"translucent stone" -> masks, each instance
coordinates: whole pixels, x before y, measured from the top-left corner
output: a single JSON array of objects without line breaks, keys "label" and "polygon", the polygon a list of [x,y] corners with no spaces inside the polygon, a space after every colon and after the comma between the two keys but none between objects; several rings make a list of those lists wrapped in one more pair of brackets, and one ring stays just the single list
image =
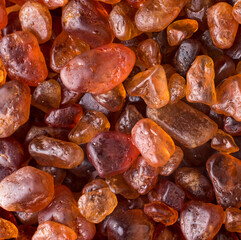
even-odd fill
[{"label": "translucent stone", "polygon": [[13,80],[8,82],[4,85],[0,87],[0,138],[4,138],[9,136],[13,134],[19,127],[28,121],[30,112],[30,100],[31,102],[30,90],[28,86],[18,81]]},{"label": "translucent stone", "polygon": [[129,5],[127,2],[121,2],[116,4],[112,9],[109,16],[109,20],[110,26],[112,30],[114,33],[115,37],[121,40],[126,41],[124,40],[129,40],[141,34],[141,31],[138,30],[135,24],[134,18],[137,10]]},{"label": "translucent stone", "polygon": [[167,39],[170,46],[174,46],[179,45],[182,41],[191,37],[198,29],[198,23],[196,20],[190,19],[181,19],[183,20],[179,20],[172,23],[167,27]]},{"label": "translucent stone", "polygon": [[62,141],[62,140],[52,138],[44,136],[40,136],[35,138],[29,143],[29,152],[32,157],[41,165],[46,166],[51,166],[61,168],[70,169],[75,167],[80,164],[81,164],[84,159],[84,153],[81,147],[74,143]]},{"label": "translucent stone", "polygon": [[212,140],[211,144],[212,148],[220,152],[228,154],[239,151],[239,147],[236,144],[232,136],[219,129],[218,130],[216,134]]},{"label": "translucent stone", "polygon": [[169,1],[161,0],[155,0],[151,1],[146,1],[138,10],[135,16],[135,22],[137,27],[140,31],[147,32],[158,32],[166,28],[179,14],[187,2],[186,0],[173,0]]},{"label": "translucent stone", "polygon": [[0,87],[4,85],[6,81],[7,73],[2,61],[0,57]]},{"label": "translucent stone", "polygon": [[241,2],[240,0],[236,0],[234,5],[233,7],[232,14],[235,20],[240,24],[241,24]]},{"label": "translucent stone", "polygon": [[194,148],[202,145],[214,137],[218,129],[217,124],[204,114],[201,112],[181,101],[173,105],[167,105],[159,109],[155,109],[147,108],[147,116],[154,121],[161,127],[173,138],[179,142],[183,145],[188,148]]},{"label": "translucent stone", "polygon": [[175,183],[179,186],[185,191],[186,195],[189,199],[202,201],[205,202],[213,202],[215,198],[213,188],[209,180],[195,168],[187,167],[180,167],[182,168],[178,168],[175,172]]},{"label": "translucent stone", "polygon": [[52,79],[51,80],[45,81],[39,84],[35,89],[32,96],[32,105],[41,110],[44,112],[47,112],[53,109],[55,109],[59,108],[60,103],[61,99],[61,88],[59,84],[56,80]]},{"label": "translucent stone", "polygon": [[204,55],[200,56],[198,56],[193,63],[191,67],[187,73],[187,91],[186,95],[188,101],[191,102],[198,102],[210,105],[214,104],[216,101],[216,96],[214,80],[215,74],[214,67],[214,63],[212,59],[208,56]]},{"label": "translucent stone", "polygon": [[181,148],[177,146],[175,146],[175,151],[172,156],[171,156],[166,164],[158,168],[159,174],[163,176],[168,176],[172,174],[178,167],[181,163],[183,159],[183,152]]},{"label": "translucent stone", "polygon": [[132,141],[137,148],[138,148],[142,155],[151,166],[155,167],[159,167],[165,165],[175,150],[175,146],[173,141],[169,135],[160,127],[156,123],[151,120],[146,118],[138,121],[132,130],[131,134],[132,136]]},{"label": "translucent stone", "polygon": [[138,191],[138,193],[143,195],[147,194],[150,190],[154,188],[157,182],[158,176],[158,169],[149,165],[147,161],[142,157],[139,157],[137,160],[123,175],[128,184]]},{"label": "translucent stone", "polygon": [[220,229],[223,223],[224,219],[224,213],[222,207],[209,203],[205,203],[197,201],[189,201],[185,206],[180,215],[180,223],[183,234],[187,240],[200,240],[198,239],[212,240],[217,233]]},{"label": "translucent stone", "polygon": [[77,144],[83,144],[87,143],[94,137],[99,133],[104,131],[108,131],[110,127],[110,124],[107,118],[103,113],[95,111],[87,110],[84,114],[75,127],[70,131],[69,136],[69,140]]},{"label": "translucent stone", "polygon": [[238,174],[241,169],[241,161],[238,159],[232,156],[220,153],[216,153],[210,157],[206,163],[206,168],[213,185],[216,197],[217,203],[224,208],[233,207],[241,207],[241,193],[240,182],[241,176]]},{"label": "translucent stone", "polygon": [[235,20],[233,17],[232,13],[233,9],[231,5],[225,2],[219,2],[214,5],[208,9],[207,13],[207,17],[208,25],[211,37],[214,45],[219,48],[223,49],[227,49],[231,47],[233,44],[235,39],[239,24]]},{"label": "translucent stone", "polygon": [[241,92],[241,76],[239,73],[238,75],[232,76],[228,78],[219,85],[216,89],[217,99],[217,103],[212,106],[212,108],[215,112],[229,116],[232,116],[235,120],[240,121],[241,121],[241,100],[239,96],[240,96]]},{"label": "translucent stone", "polygon": [[235,120],[234,118],[230,117],[224,116],[223,122],[224,126],[223,127],[224,131],[231,135],[232,136],[240,136],[241,134],[241,122]]},{"label": "translucent stone", "polygon": [[168,80],[168,87],[170,96],[170,100],[169,102],[170,104],[174,104],[178,102],[178,101],[186,96],[186,82],[184,78],[180,75],[178,73],[174,73]]},{"label": "translucent stone", "polygon": [[11,222],[2,218],[0,218],[0,237],[1,239],[5,239],[16,238],[18,235],[18,230],[16,226]]},{"label": "translucent stone", "polygon": [[137,149],[132,143],[130,136],[126,134],[118,132],[102,132],[97,135],[88,143],[87,148],[87,155],[89,160],[93,164],[97,171],[100,177],[107,177],[114,176],[120,174],[124,172],[132,165],[139,155],[139,151]]},{"label": "translucent stone", "polygon": [[125,86],[128,94],[132,96],[138,96],[142,98],[150,108],[158,108],[162,107],[168,103],[169,101],[169,93],[167,83],[166,75],[164,70],[162,66],[160,65],[156,65],[143,72],[141,72],[136,75],[131,79],[125,82]]},{"label": "translucent stone", "polygon": [[240,226],[241,220],[241,210],[238,208],[231,207],[227,209],[226,208],[225,214],[226,212],[225,224],[225,228],[230,232],[241,232],[241,224]]},{"label": "translucent stone", "polygon": [[5,209],[9,211],[17,211],[30,213],[39,211],[47,206],[51,201],[53,197],[54,192],[54,188],[53,177],[46,173],[33,167],[27,166],[16,171],[2,180],[0,183],[0,206]]}]

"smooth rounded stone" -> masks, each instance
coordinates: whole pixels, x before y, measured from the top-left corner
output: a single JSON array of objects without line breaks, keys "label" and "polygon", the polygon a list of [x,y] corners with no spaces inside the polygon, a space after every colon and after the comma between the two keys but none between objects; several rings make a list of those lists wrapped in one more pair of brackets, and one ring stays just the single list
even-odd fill
[{"label": "smooth rounded stone", "polygon": [[113,38],[110,26],[108,20],[108,14],[103,6],[99,2],[91,0],[70,0],[67,5],[64,6],[62,10],[62,27],[66,32],[90,45],[93,48],[99,47],[106,44],[111,43]]},{"label": "smooth rounded stone", "polygon": [[55,39],[52,46],[50,54],[50,68],[56,72],[60,72],[61,68],[62,68],[72,59],[76,56],[90,49],[89,45],[82,41],[68,34],[64,31],[62,31]]},{"label": "smooth rounded stone", "polygon": [[85,52],[77,56],[70,61],[61,69],[60,73],[61,79],[64,85],[70,90],[76,91],[81,93],[88,92],[94,94],[101,94],[110,91],[122,82],[128,77],[132,70],[134,66],[136,58],[134,52],[130,49],[121,44],[111,43]]},{"label": "smooth rounded stone", "polygon": [[0,88],[2,86],[6,83],[7,73],[2,61],[0,57]]},{"label": "smooth rounded stone", "polygon": [[115,4],[112,9],[109,16],[109,20],[110,26],[116,38],[123,41],[129,40],[141,34],[142,32],[138,30],[135,24],[134,19],[137,9],[136,9],[132,7],[126,2],[122,2]]},{"label": "smooth rounded stone", "polygon": [[178,20],[170,24],[167,28],[167,39],[170,46],[174,46],[179,45],[182,41],[191,37],[198,29],[198,23],[196,20],[190,19],[181,19],[183,20]]},{"label": "smooth rounded stone", "polygon": [[22,212],[31,213],[39,211],[46,207],[51,201],[53,197],[54,193],[54,184],[52,176],[42,171],[32,167],[26,166],[16,171],[10,175],[4,178],[0,183],[0,206],[5,209],[9,211],[18,211]]},{"label": "smooth rounded stone", "polygon": [[164,203],[160,201],[152,202],[144,205],[144,211],[146,215],[150,217],[156,222],[160,222],[166,226],[172,225],[177,221],[178,217],[178,212],[170,207],[168,206]]},{"label": "smooth rounded stone", "polygon": [[173,141],[171,137],[160,127],[156,123],[149,119],[145,118],[137,122],[131,132],[133,144],[137,147],[141,154],[151,166],[155,167],[159,167],[165,165],[174,152],[175,150],[175,146]]},{"label": "smooth rounded stone", "polygon": [[125,110],[120,116],[118,120],[116,121],[115,128],[116,131],[125,133],[127,134],[131,134],[131,131],[134,126],[137,122],[143,118],[142,114],[140,113],[134,105],[128,105]]},{"label": "smooth rounded stone", "polygon": [[0,29],[4,29],[6,26],[8,22],[8,17],[6,9],[4,5],[0,4]]},{"label": "smooth rounded stone", "polygon": [[231,207],[227,209],[226,208],[225,214],[226,212],[225,223],[225,228],[230,232],[241,232],[240,221],[241,223],[241,210],[238,208]]},{"label": "smooth rounded stone", "polygon": [[23,82],[30,86],[37,86],[41,82],[45,80],[48,74],[48,72],[44,57],[41,51],[37,40],[34,35],[28,32],[18,31],[11,34],[9,34],[0,39],[0,57],[3,62],[7,72],[10,79],[14,80],[18,80]]},{"label": "smooth rounded stone", "polygon": [[162,202],[174,209],[178,211],[181,211],[183,207],[185,198],[185,192],[178,186],[174,183],[168,180],[161,180],[155,187],[155,188],[148,193],[148,198],[149,202],[161,201]]},{"label": "smooth rounded stone", "polygon": [[151,39],[147,39],[138,44],[137,49],[137,53],[136,53],[138,58],[145,66],[145,67],[149,68],[153,66],[159,64],[160,66],[161,62],[161,58],[162,58],[159,45],[158,44],[155,40]]},{"label": "smooth rounded stone", "polygon": [[215,112],[219,114],[223,114],[227,116],[232,116],[235,120],[240,121],[241,121],[241,100],[239,96],[240,96],[241,92],[241,74],[236,74],[238,75],[231,76],[224,81],[216,88],[217,100],[216,104],[213,105],[212,108]]},{"label": "smooth rounded stone", "polygon": [[164,29],[178,16],[182,9],[188,1],[186,0],[172,0],[168,1],[162,0],[156,0],[152,1],[147,1],[141,5],[137,12],[135,16],[135,22],[138,29],[143,32],[158,32],[163,30]]},{"label": "smooth rounded stone", "polygon": [[29,145],[28,149],[30,154],[40,165],[47,166],[51,166],[60,168],[69,169],[73,168],[80,164],[81,164],[84,159],[84,153],[81,147],[74,143],[63,141],[58,139],[52,138],[45,136],[41,136],[34,138],[29,144]]},{"label": "smooth rounded stone", "polygon": [[121,110],[123,108],[125,101],[126,96],[126,92],[124,87],[123,84],[120,84],[116,86],[116,87],[109,91],[105,93],[97,95],[92,95],[95,100],[101,105],[107,109],[112,112],[116,112]]},{"label": "smooth rounded stone", "polygon": [[233,7],[232,14],[235,20],[240,24],[241,24],[241,2],[240,0],[236,0],[234,5]]},{"label": "smooth rounded stone", "polygon": [[117,205],[118,204],[116,196],[108,187],[103,187],[105,188],[102,188],[85,193],[79,198],[78,203],[78,207],[79,209],[81,214],[89,221],[93,223],[98,223],[102,222],[105,218],[113,212]]},{"label": "smooth rounded stone", "polygon": [[218,233],[223,223],[224,219],[224,213],[222,207],[209,203],[205,203],[198,201],[191,201],[186,203],[184,208],[181,212],[180,217],[180,223],[183,234],[187,240],[200,240],[198,239],[212,240],[214,236]]},{"label": "smooth rounded stone", "polygon": [[110,127],[110,124],[107,118],[103,113],[95,111],[87,110],[76,125],[70,132],[68,136],[69,140],[79,145],[79,144],[83,144],[87,143],[94,137],[99,133],[104,131],[108,131]]},{"label": "smooth rounded stone", "polygon": [[24,164],[26,160],[25,158],[23,149],[20,143],[12,137],[10,137],[6,138],[0,139],[0,181],[12,173],[17,170]]},{"label": "smooth rounded stone", "polygon": [[127,91],[127,93],[131,96],[138,96],[142,98],[149,107],[154,108],[158,108],[162,107],[168,103],[170,98],[167,83],[166,75],[164,70],[162,66],[160,65],[156,65],[143,72],[141,72],[134,76],[132,79],[125,81],[125,87]]},{"label": "smooth rounded stone", "polygon": [[154,231],[154,225],[152,221],[146,216],[142,210],[138,209],[131,209],[133,210],[121,211],[119,212],[110,217],[107,224],[108,239],[129,240],[143,239],[148,240],[152,240],[153,235]]},{"label": "smooth rounded stone", "polygon": [[179,186],[185,191],[186,195],[189,199],[202,201],[205,202],[213,202],[215,198],[213,187],[207,177],[200,173],[197,169],[189,167],[180,167],[182,168],[178,168],[175,172],[175,183]]},{"label": "smooth rounded stone", "polygon": [[239,151],[239,147],[236,144],[232,136],[223,131],[219,129],[218,130],[216,134],[212,140],[211,145],[212,148],[220,152],[228,154]]},{"label": "smooth rounded stone", "polygon": [[224,131],[231,135],[232,136],[241,136],[241,122],[237,121],[233,118],[232,117],[224,116],[223,123],[224,121],[224,125],[223,127]]},{"label": "smooth rounded stone", "polygon": [[206,168],[213,185],[216,197],[217,203],[224,208],[233,207],[241,207],[241,193],[240,182],[241,176],[238,174],[241,169],[241,161],[235,157],[225,154],[220,153],[216,153],[210,157],[206,163]]},{"label": "smooth rounded stone", "polygon": [[138,150],[132,143],[130,136],[126,134],[118,132],[102,132],[97,135],[88,143],[87,148],[87,155],[89,160],[93,164],[97,171],[100,177],[109,177],[117,175],[122,173],[126,171],[134,162],[137,158],[139,154]]},{"label": "smooth rounded stone", "polygon": [[32,240],[76,240],[77,238],[77,236],[75,232],[70,228],[64,225],[50,221],[46,221],[38,226],[37,230],[34,235],[33,234]]},{"label": "smooth rounded stone", "polygon": [[0,218],[0,238],[3,239],[8,239],[17,238],[18,234],[18,228],[11,222],[2,218]]},{"label": "smooth rounded stone", "polygon": [[213,43],[216,47],[223,49],[227,49],[231,47],[233,44],[235,39],[239,24],[235,20],[233,17],[232,13],[233,9],[231,5],[225,2],[219,2],[214,5],[208,9],[207,14],[207,20],[210,33]]},{"label": "smooth rounded stone", "polygon": [[41,83],[35,88],[35,89],[32,95],[32,99],[31,104],[35,107],[41,110],[46,113],[51,110],[56,109],[58,109],[61,101],[61,88],[59,84],[56,80],[52,79],[49,80]]},{"label": "smooth rounded stone", "polygon": [[154,121],[161,127],[173,138],[179,142],[183,145],[188,148],[194,148],[202,145],[207,142],[214,137],[216,133],[218,128],[217,124],[203,113],[181,101],[177,103],[172,105],[167,105],[159,109],[152,109],[147,106],[147,116]]},{"label": "smooth rounded stone", "polygon": [[39,44],[42,44],[46,42],[51,38],[52,32],[52,17],[47,7],[42,4],[38,2],[31,1],[27,1],[21,8],[19,12],[19,18],[21,25],[23,31],[27,31],[32,33],[38,40]]},{"label": "smooth rounded stone", "polygon": [[202,55],[197,57],[188,71],[187,74],[186,78],[187,80],[186,97],[189,102],[199,102],[204,104],[211,105],[215,103],[216,101],[216,96],[214,80],[215,74],[214,68],[214,64],[213,59],[206,55]]},{"label": "smooth rounded stone", "polygon": [[150,165],[149,164],[143,157],[139,157],[136,161],[123,175],[124,178],[128,184],[138,191],[138,193],[144,195],[148,193],[152,188],[154,188],[157,182],[158,176],[158,169]]},{"label": "smooth rounded stone", "polygon": [[8,82],[0,88],[0,138],[4,138],[9,136],[13,134],[19,127],[28,121],[30,112],[30,100],[31,102],[30,90],[28,86],[18,81],[13,80]]}]

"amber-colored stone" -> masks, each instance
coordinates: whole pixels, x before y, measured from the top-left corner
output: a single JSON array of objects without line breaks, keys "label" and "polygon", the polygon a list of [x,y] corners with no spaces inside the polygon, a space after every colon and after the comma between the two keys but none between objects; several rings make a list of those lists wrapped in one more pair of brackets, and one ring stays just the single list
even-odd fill
[{"label": "amber-colored stone", "polygon": [[18,227],[18,224],[16,219],[12,212],[6,210],[0,207],[0,218],[7,220],[14,224],[14,225]]},{"label": "amber-colored stone", "polygon": [[18,235],[18,230],[16,226],[11,222],[2,218],[0,218],[0,237],[1,239],[5,239],[16,238]]},{"label": "amber-colored stone", "polygon": [[94,111],[89,111],[86,111],[75,127],[70,131],[69,136],[69,140],[77,144],[83,144],[87,143],[94,137],[99,133],[104,131],[108,131],[110,127],[110,124],[108,120],[104,114],[100,112]]},{"label": "amber-colored stone", "polygon": [[172,182],[168,180],[161,180],[156,186],[155,188],[148,193],[148,198],[150,202],[159,201],[160,201],[166,204],[172,208],[178,211],[179,211],[183,208],[185,197],[185,193],[182,189]]},{"label": "amber-colored stone", "polygon": [[0,87],[4,85],[6,81],[7,73],[4,66],[2,61],[0,57]]},{"label": "amber-colored stone", "polygon": [[35,36],[40,44],[47,42],[51,37],[52,33],[52,18],[50,13],[47,7],[38,2],[31,1],[27,1],[21,8],[19,12],[19,17],[21,25],[23,31],[27,31],[30,32],[35,35]]},{"label": "amber-colored stone", "polygon": [[231,117],[224,116],[223,121],[223,125],[224,125],[223,127],[224,131],[231,135],[232,136],[240,136],[241,134],[241,122],[237,121],[233,118]]},{"label": "amber-colored stone", "polygon": [[132,130],[131,135],[132,133],[132,141],[139,150],[144,158],[148,161],[149,164],[155,167],[159,167],[165,165],[175,150],[175,146],[173,141],[169,135],[160,127],[156,123],[151,120],[146,118],[138,121]]},{"label": "amber-colored stone", "polygon": [[235,20],[240,24],[241,24],[241,2],[240,0],[236,0],[234,5],[233,7],[232,14]]},{"label": "amber-colored stone", "polygon": [[50,221],[46,221],[38,226],[37,230],[31,239],[34,240],[76,240],[77,238],[77,236],[75,232],[70,228],[64,225]]},{"label": "amber-colored stone", "polygon": [[20,169],[16,171],[10,175],[4,178],[0,183],[0,206],[9,211],[33,212],[39,211],[47,206],[51,201],[53,197],[54,191],[54,185],[52,176],[42,171],[29,166]]},{"label": "amber-colored stone", "polygon": [[178,16],[180,12],[187,2],[186,0],[173,0],[169,1],[161,0],[155,0],[153,1],[146,1],[138,10],[135,16],[135,22],[137,27],[140,31],[147,32],[158,32],[164,29]]},{"label": "amber-colored stone", "polygon": [[131,134],[131,131],[134,126],[139,120],[143,118],[143,117],[139,111],[138,111],[134,105],[128,105],[125,110],[120,116],[118,120],[116,121],[115,128],[116,131],[123,132],[127,134]]},{"label": "amber-colored stone", "polygon": [[105,93],[97,95],[93,95],[93,98],[101,105],[107,109],[112,112],[116,112],[121,110],[125,102],[126,94],[125,88],[124,88],[123,84],[120,84],[116,86],[116,87],[109,91]]},{"label": "amber-colored stone", "polygon": [[101,94],[111,90],[126,79],[130,73],[135,63],[135,55],[133,51],[126,47],[120,44],[114,43],[87,51],[77,56],[67,63],[60,73],[63,84],[69,89],[74,91],[83,92],[89,92],[95,94]]},{"label": "amber-colored stone", "polygon": [[186,82],[184,78],[180,75],[178,73],[174,73],[168,80],[168,87],[170,96],[170,100],[169,102],[170,104],[174,104],[178,102],[178,101],[186,96]]},{"label": "amber-colored stone", "polygon": [[29,87],[21,82],[12,80],[8,82],[0,88],[0,138],[4,138],[9,136],[15,132],[20,126],[27,122],[29,117],[30,109],[30,103],[31,99]]},{"label": "amber-colored stone", "polygon": [[216,123],[204,114],[201,112],[181,101],[173,105],[167,105],[159,109],[155,109],[147,108],[147,116],[154,121],[160,126],[173,138],[178,141],[186,147],[189,148],[194,148],[202,145],[215,136],[218,128]]},{"label": "amber-colored stone", "polygon": [[213,42],[216,47],[223,49],[227,49],[231,47],[233,45],[239,25],[233,17],[232,12],[233,9],[232,6],[225,2],[219,2],[214,5],[208,9],[207,13],[207,17],[208,25],[211,37]]},{"label": "amber-colored stone", "polygon": [[197,201],[189,201],[185,206],[180,215],[180,223],[183,234],[187,240],[200,240],[198,239],[212,240],[214,236],[218,233],[223,223],[224,219],[224,213],[222,207],[209,203],[205,203]]},{"label": "amber-colored stone", "polygon": [[225,228],[230,232],[241,232],[241,228],[240,224],[241,220],[241,210],[238,208],[231,207],[227,209],[226,208],[225,214],[226,212],[225,224]]},{"label": "amber-colored stone", "polygon": [[129,240],[143,239],[148,240],[152,240],[152,238],[154,231],[154,225],[141,209],[134,209],[132,210],[122,211],[117,213],[108,220],[107,230],[108,234],[108,239]]},{"label": "amber-colored stone", "polygon": [[106,178],[107,185],[108,184],[110,189],[113,193],[122,195],[124,198],[129,199],[135,199],[139,197],[139,193],[131,186],[128,183],[127,185],[127,181],[123,178],[123,175],[115,175],[117,176],[113,176],[108,178]]},{"label": "amber-colored stone", "polygon": [[238,75],[232,76],[228,78],[223,82],[216,88],[217,99],[217,103],[212,106],[212,108],[215,112],[229,116],[232,116],[235,120],[240,121],[241,121],[241,107],[240,109],[241,104],[241,100],[239,97],[241,93],[241,76],[239,73]]},{"label": "amber-colored stone", "polygon": [[89,160],[93,164],[97,171],[99,176],[104,177],[108,177],[117,175],[122,173],[126,171],[133,163],[137,159],[139,152],[135,146],[132,143],[130,136],[126,134],[118,132],[102,132],[97,135],[88,143],[87,148],[87,155]]},{"label": "amber-colored stone", "polygon": [[155,187],[157,181],[158,175],[158,169],[149,165],[149,164],[143,157],[139,157],[137,160],[123,175],[128,184],[138,191],[138,193],[144,195],[148,193],[151,189]]},{"label": "amber-colored stone", "polygon": [[206,166],[208,173],[213,185],[216,197],[217,203],[224,208],[230,207],[241,207],[241,191],[239,185],[241,177],[240,174],[238,174],[241,168],[241,164],[240,160],[229,155],[217,153],[210,157],[206,164]]},{"label": "amber-colored stone", "polygon": [[7,12],[5,6],[4,7],[1,3],[0,6],[0,29],[2,29],[6,27],[8,20]]},{"label": "amber-colored stone", "polygon": [[193,102],[198,102],[210,105],[214,104],[216,101],[216,96],[214,80],[215,74],[214,67],[214,63],[212,59],[208,56],[204,55],[200,56],[198,56],[193,63],[191,67],[187,73],[187,91],[186,95],[188,101]]},{"label": "amber-colored stone", "polygon": [[98,223],[102,221],[110,214],[111,214],[117,205],[118,204],[117,199],[114,193],[112,193],[110,189],[108,187],[106,188],[101,188],[97,190],[88,192],[83,194],[79,199],[78,202],[78,206],[81,213],[87,220],[94,223]]},{"label": "amber-colored stone", "polygon": [[56,80],[52,79],[51,80],[45,81],[39,84],[34,91],[32,97],[32,105],[41,110],[47,113],[50,110],[59,108],[60,103],[61,99],[61,88],[59,84]]},{"label": "amber-colored stone", "polygon": [[149,68],[155,65],[160,64],[161,64],[161,55],[160,48],[158,44],[155,40],[151,39],[149,39],[142,41],[137,47],[137,56],[139,60],[143,63],[146,68]]},{"label": "amber-colored stone", "polygon": [[205,202],[213,202],[215,198],[213,188],[209,180],[195,168],[185,167],[181,167],[183,168],[178,168],[175,173],[175,180],[176,184],[182,188],[185,192],[187,197],[193,200],[199,200]]},{"label": "amber-colored stone", "polygon": [[219,129],[218,130],[216,134],[212,140],[211,144],[212,148],[223,153],[229,154],[235,152],[239,151],[239,149],[234,140],[232,136]]},{"label": "amber-colored stone", "polygon": [[158,168],[159,174],[163,176],[168,176],[172,174],[178,167],[182,161],[183,159],[183,152],[181,148],[177,146],[175,146],[175,151],[172,156],[171,156],[166,164]]},{"label": "amber-colored stone", "polygon": [[156,222],[160,222],[167,226],[172,225],[177,221],[178,216],[178,212],[165,204],[165,203],[158,201],[156,202],[149,203],[144,205],[144,210],[145,214],[149,216]]},{"label": "amber-colored stone", "polygon": [[89,45],[82,41],[68,34],[64,31],[62,31],[55,39],[52,46],[50,54],[50,65],[53,70],[57,72],[60,72],[61,68],[65,66],[68,62],[76,56],[90,49]]},{"label": "amber-colored stone", "polygon": [[37,86],[40,82],[44,81],[48,74],[48,73],[44,57],[40,49],[36,38],[32,34],[28,32],[19,31],[8,35],[0,39],[0,57],[2,60],[7,72],[9,77],[14,80],[19,80],[31,86]]},{"label": "amber-colored stone", "polygon": [[85,185],[82,190],[82,194],[88,193],[94,191],[104,188],[108,188],[108,186],[107,182],[102,179],[97,179],[99,178],[95,179]]},{"label": "amber-colored stone", "polygon": [[83,161],[84,157],[84,153],[82,149],[77,145],[74,143],[66,142],[61,140],[48,137],[44,136],[40,136],[35,138],[30,142],[29,147],[29,152],[32,157],[41,165],[46,166],[51,166],[61,168],[70,169],[75,167],[80,164]]},{"label": "amber-colored stone", "polygon": [[168,103],[169,101],[169,94],[165,72],[162,66],[160,65],[156,65],[143,72],[141,72],[136,75],[131,79],[125,82],[125,86],[128,94],[132,96],[138,96],[142,98],[150,108],[158,108],[162,107]]},{"label": "amber-colored stone", "polygon": [[108,15],[104,7],[98,2],[91,0],[70,0],[67,5],[63,6],[62,17],[62,26],[65,31],[88,44],[93,48],[95,48],[111,42],[112,40],[112,33],[108,21]]},{"label": "amber-colored stone", "polygon": [[115,5],[110,13],[109,18],[110,27],[114,33],[115,37],[116,37],[121,40],[126,41],[124,40],[129,40],[141,34],[141,31],[138,30],[135,24],[134,20],[135,14],[137,10],[129,5],[127,2],[123,2],[118,3]]},{"label": "amber-colored stone", "polygon": [[170,46],[174,46],[179,45],[182,41],[191,37],[198,29],[198,23],[196,20],[190,19],[181,19],[183,20],[179,20],[172,23],[167,27],[167,39]]}]

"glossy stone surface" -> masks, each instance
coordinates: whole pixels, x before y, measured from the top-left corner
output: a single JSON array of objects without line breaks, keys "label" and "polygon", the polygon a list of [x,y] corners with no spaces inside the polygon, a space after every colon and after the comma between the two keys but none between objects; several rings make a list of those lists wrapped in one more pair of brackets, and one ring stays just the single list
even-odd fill
[{"label": "glossy stone surface", "polygon": [[18,235],[18,230],[16,226],[11,222],[2,218],[0,218],[0,237],[1,239],[5,239],[16,238]]},{"label": "glossy stone surface", "polygon": [[241,232],[240,222],[241,220],[241,210],[237,208],[231,207],[227,209],[226,208],[225,214],[226,212],[225,224],[225,228],[230,232]]},{"label": "glossy stone surface", "polygon": [[120,44],[112,43],[104,46],[87,51],[77,56],[67,63],[64,68],[62,68],[60,73],[63,84],[69,89],[74,91],[81,92],[89,92],[95,94],[101,94],[111,90],[126,79],[130,73],[135,63],[135,55],[133,51],[126,47]]},{"label": "glossy stone surface", "polygon": [[97,135],[88,143],[87,148],[87,155],[90,162],[94,165],[100,177],[108,177],[112,176],[117,175],[126,171],[133,163],[137,159],[139,152],[136,147],[132,144],[130,136],[126,134],[117,132],[102,132]]},{"label": "glossy stone surface", "polygon": [[[161,127],[173,138],[179,142],[183,145],[188,148],[194,148],[202,145],[212,138],[216,134],[217,130],[217,124],[204,114],[181,101],[173,105],[167,105],[159,109],[155,109],[147,108],[147,116],[154,121]],[[192,126],[190,129],[190,125]]]}]

